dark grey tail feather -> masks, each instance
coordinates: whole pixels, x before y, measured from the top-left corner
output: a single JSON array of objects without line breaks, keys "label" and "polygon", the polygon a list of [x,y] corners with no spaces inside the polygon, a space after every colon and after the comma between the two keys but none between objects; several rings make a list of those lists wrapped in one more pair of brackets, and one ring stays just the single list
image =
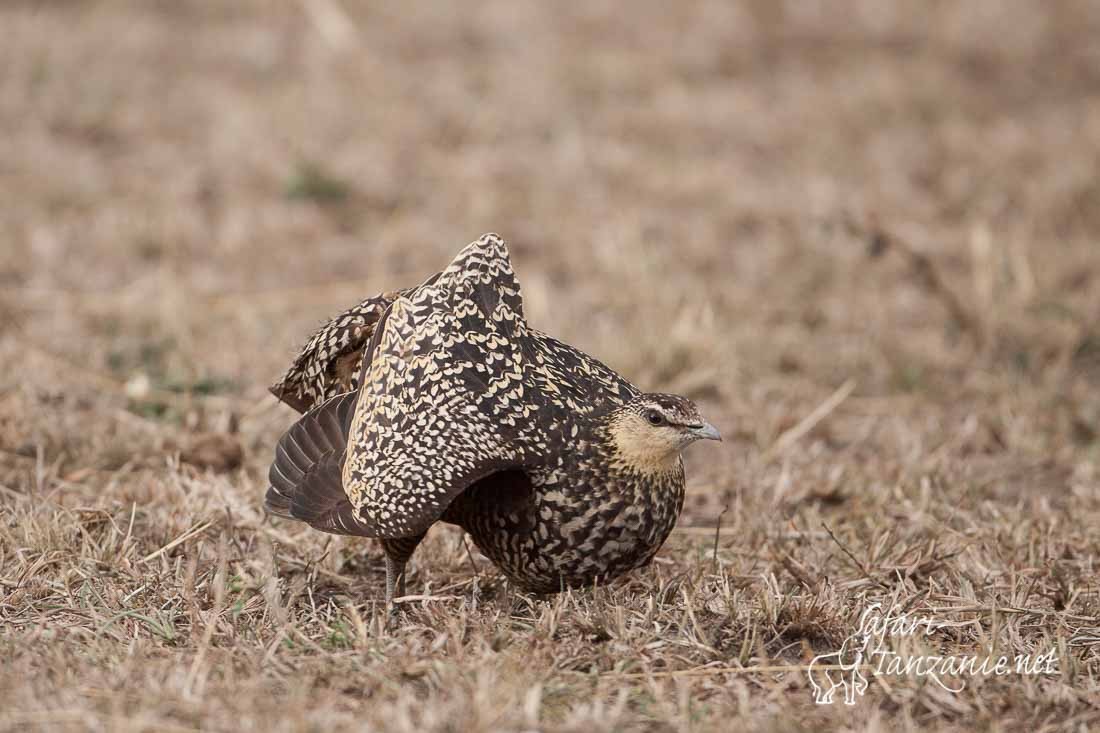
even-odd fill
[{"label": "dark grey tail feather", "polygon": [[343,489],[342,474],[349,429],[358,394],[348,393],[331,398],[307,413],[284,434],[277,444],[274,461],[269,472],[269,485],[264,506],[274,515],[306,522],[318,529],[339,534],[372,535],[372,529],[359,518]]}]

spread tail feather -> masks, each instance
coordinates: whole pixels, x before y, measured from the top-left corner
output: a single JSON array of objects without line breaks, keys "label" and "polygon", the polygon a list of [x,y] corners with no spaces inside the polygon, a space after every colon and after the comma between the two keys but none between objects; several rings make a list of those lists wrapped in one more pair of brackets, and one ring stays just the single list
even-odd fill
[{"label": "spread tail feather", "polygon": [[307,413],[284,434],[277,444],[275,458],[269,472],[270,486],[265,497],[265,508],[272,514],[305,522],[318,529],[332,533],[373,536],[372,528],[360,518],[344,492],[342,476],[348,433],[358,394],[350,392],[332,398]]}]

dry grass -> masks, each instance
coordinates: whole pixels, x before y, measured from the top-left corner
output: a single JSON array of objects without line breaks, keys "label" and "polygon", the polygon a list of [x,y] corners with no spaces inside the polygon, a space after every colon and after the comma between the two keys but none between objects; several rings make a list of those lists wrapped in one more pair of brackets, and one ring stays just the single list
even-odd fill
[{"label": "dry grass", "polygon": [[[1094,3],[658,3],[553,5],[529,2],[396,6],[323,0],[253,2],[5,2],[0,18],[0,496],[0,730],[794,730],[1086,730],[1100,725],[1100,157],[1100,16]],[[686,516],[652,568],[606,588],[544,600],[513,594],[449,527],[434,531],[415,560],[410,591],[432,599],[408,602],[395,629],[378,606],[382,576],[378,548],[263,518],[261,502],[272,445],[293,416],[264,393],[313,326],[363,295],[414,282],[489,229],[510,239],[533,323],[607,360],[644,387],[693,395],[728,439],[690,451]],[[956,696],[918,678],[876,678],[854,708],[815,706],[800,663],[837,646],[876,599],[959,622],[929,642],[946,651],[1059,652],[1059,676],[974,679]]]}]

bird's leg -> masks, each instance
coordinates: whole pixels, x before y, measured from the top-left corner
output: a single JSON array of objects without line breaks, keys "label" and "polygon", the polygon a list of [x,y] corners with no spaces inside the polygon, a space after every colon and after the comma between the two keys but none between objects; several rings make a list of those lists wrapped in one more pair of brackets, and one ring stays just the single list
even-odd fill
[{"label": "bird's leg", "polygon": [[394,599],[405,595],[406,583],[406,564],[420,542],[424,537],[426,533],[421,533],[420,535],[382,540],[382,545],[386,558],[386,602],[387,608],[392,608]]},{"label": "bird's leg", "polygon": [[387,608],[392,607],[396,589],[399,579],[401,587],[398,597],[404,596],[404,577],[405,564],[396,562],[391,556],[387,555],[385,559],[386,579],[386,604]]}]

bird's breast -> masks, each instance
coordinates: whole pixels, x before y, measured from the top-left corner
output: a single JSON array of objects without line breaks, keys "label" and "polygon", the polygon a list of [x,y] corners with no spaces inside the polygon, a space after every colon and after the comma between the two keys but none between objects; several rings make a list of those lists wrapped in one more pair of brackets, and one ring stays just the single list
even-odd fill
[{"label": "bird's breast", "polygon": [[533,590],[551,590],[589,584],[598,579],[608,580],[648,562],[667,538],[682,508],[684,483],[682,473],[658,482],[640,480],[636,477],[609,476],[606,472],[578,472],[574,470],[545,470],[531,474],[532,491],[525,505],[494,508],[464,523],[476,543],[514,582]]}]

